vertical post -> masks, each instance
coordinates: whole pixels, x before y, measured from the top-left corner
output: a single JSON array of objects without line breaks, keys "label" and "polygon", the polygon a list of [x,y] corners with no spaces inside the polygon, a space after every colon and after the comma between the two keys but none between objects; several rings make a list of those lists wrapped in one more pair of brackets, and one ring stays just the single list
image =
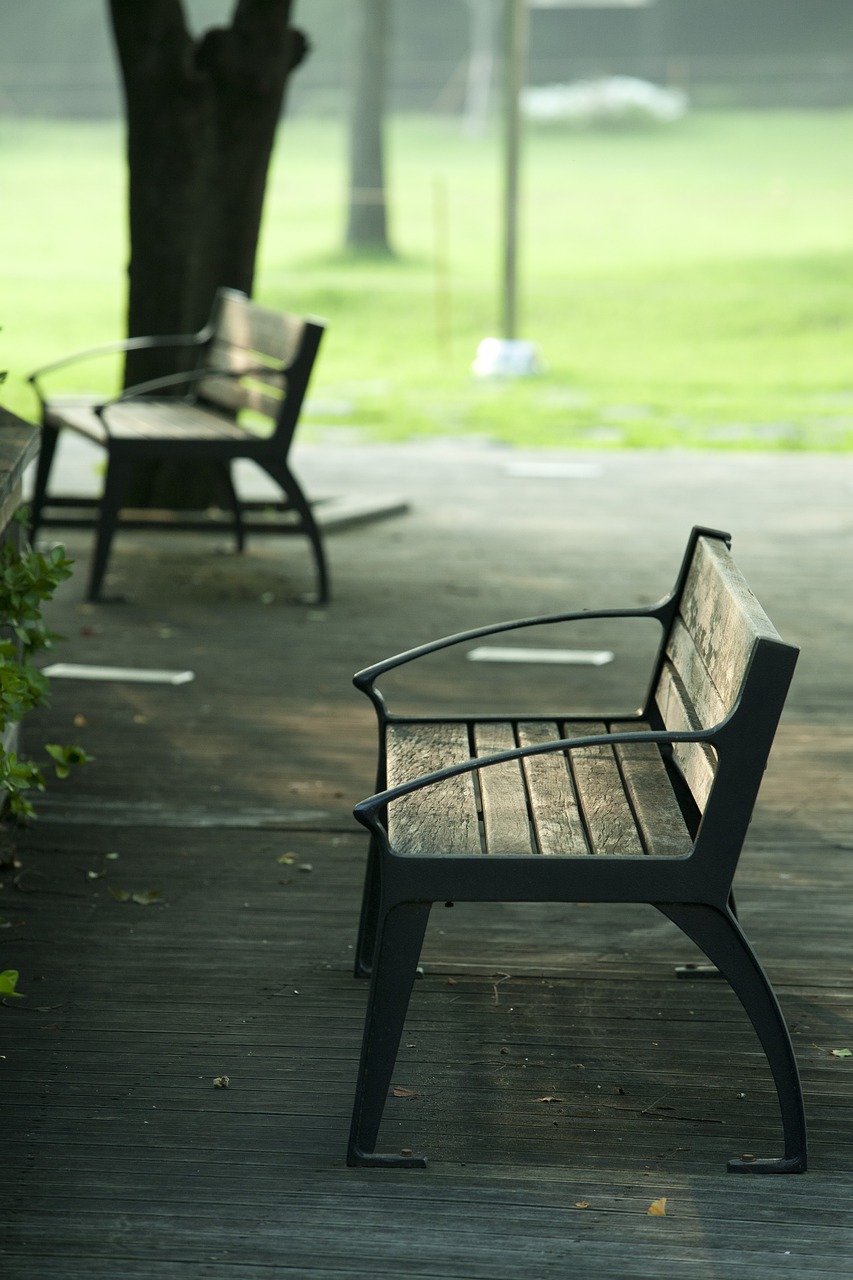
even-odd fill
[{"label": "vertical post", "polygon": [[467,0],[469,13],[470,49],[467,75],[464,114],[464,132],[470,136],[479,137],[484,136],[488,125],[490,102],[496,55],[497,31],[501,0]]},{"label": "vertical post", "polygon": [[503,298],[502,332],[505,339],[515,339],[517,324],[517,266],[519,182],[521,128],[520,97],[526,78],[528,50],[528,0],[506,0],[505,117],[505,164]]},{"label": "vertical post", "polygon": [[434,240],[435,309],[437,351],[440,359],[446,359],[450,353],[450,308],[449,241],[449,220],[446,182],[440,178],[435,178],[433,194]]},{"label": "vertical post", "polygon": [[384,172],[384,122],[388,35],[390,12],[389,0],[359,0],[355,10],[356,31],[355,72],[350,123],[350,178],[349,211],[345,243],[351,247],[372,249],[381,253],[391,254],[387,227]]}]

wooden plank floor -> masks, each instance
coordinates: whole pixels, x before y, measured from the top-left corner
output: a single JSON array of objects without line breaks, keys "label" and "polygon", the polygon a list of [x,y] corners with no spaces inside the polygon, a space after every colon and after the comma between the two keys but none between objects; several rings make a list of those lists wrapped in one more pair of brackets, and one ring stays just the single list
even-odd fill
[{"label": "wooden plank floor", "polygon": [[[40,822],[5,844],[0,901],[0,968],[19,968],[26,998],[0,1006],[5,1181],[0,1247],[3,1280],[403,1277],[503,1280],[593,1273],[616,1278],[846,1275],[852,1250],[853,1060],[832,1053],[853,1047],[853,652],[850,647],[853,462],[845,459],[709,459],[700,485],[690,458],[621,454],[601,462],[613,519],[601,514],[602,491],[515,480],[508,505],[501,457],[484,450],[366,450],[361,458],[318,448],[304,457],[318,481],[363,473],[407,494],[414,511],[401,522],[348,532],[330,543],[339,594],[326,612],[286,603],[308,572],[299,543],[264,544],[242,561],[210,557],[204,548],[129,537],[116,557],[116,582],[135,589],[130,605],[90,610],[71,581],[52,608],[63,660],[194,669],[195,681],[179,687],[54,682],[52,705],[39,713],[30,738],[80,736],[98,763],[46,795]],[[803,645],[803,656],[738,878],[740,914],[780,994],[801,1064],[811,1131],[812,1170],[803,1177],[756,1179],[726,1175],[725,1159],[738,1153],[776,1154],[782,1137],[768,1070],[747,1020],[723,983],[676,980],[674,966],[696,954],[665,919],[647,907],[500,905],[435,909],[394,1080],[407,1096],[389,1098],[383,1141],[428,1152],[426,1171],[346,1170],[344,1156],[366,989],[349,975],[366,844],[349,810],[372,787],[372,716],[348,684],[356,667],[417,640],[490,618],[661,595],[669,584],[691,520],[732,527],[737,558],[783,635]],[[513,679],[544,702],[557,678],[569,700],[629,696],[639,659],[623,647],[611,669],[487,672],[488,697],[509,698]],[[442,706],[449,675],[473,701],[483,672],[462,662],[403,691]],[[671,491],[682,494],[664,524],[651,518]],[[77,534],[68,546],[85,561],[89,543]],[[553,559],[574,537],[583,555]],[[119,898],[158,892],[149,906]],[[647,1213],[664,1196],[666,1217]]]}]

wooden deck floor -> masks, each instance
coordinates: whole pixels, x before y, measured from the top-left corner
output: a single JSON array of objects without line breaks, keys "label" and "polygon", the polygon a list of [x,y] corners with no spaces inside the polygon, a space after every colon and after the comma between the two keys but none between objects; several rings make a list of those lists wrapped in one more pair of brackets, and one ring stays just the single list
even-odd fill
[{"label": "wooden deck floor", "polygon": [[[296,542],[261,545],[243,561],[211,557],[198,545],[129,537],[115,556],[116,580],[136,597],[124,607],[87,609],[73,580],[52,607],[63,660],[194,669],[195,680],[179,687],[55,681],[51,707],[39,713],[30,741],[79,735],[98,762],[45,797],[40,821],[6,848],[0,897],[0,968],[18,968],[25,998],[0,1006],[4,1175],[0,1260],[4,1280],[259,1280],[263,1277],[406,1277],[497,1280],[594,1274],[612,1278],[845,1276],[853,1249],[853,1060],[832,1051],[853,1049],[853,459],[725,458],[614,454],[589,481],[511,480],[500,452],[434,448],[304,453],[308,484],[387,484],[413,501],[412,515],[332,540],[336,601],[323,613],[287,603],[283,587],[308,585],[307,558]],[[691,522],[731,528],[736,557],[777,626],[804,651],[737,883],[742,919],[780,994],[801,1063],[811,1130],[812,1170],[803,1177],[756,1179],[726,1175],[725,1159],[738,1153],[776,1154],[782,1135],[768,1070],[745,1016],[723,983],[676,980],[675,965],[696,955],[652,908],[530,905],[435,909],[394,1083],[407,1095],[389,1099],[384,1142],[428,1152],[426,1171],[348,1171],[343,1160],[366,991],[350,974],[365,844],[350,807],[372,788],[372,717],[348,681],[358,666],[429,636],[497,617],[660,596],[668,588]],[[549,699],[553,671],[487,671],[462,663],[403,691],[441,706],[448,675],[473,698],[479,678],[498,701],[523,677],[531,704]],[[568,697],[629,696],[637,661],[623,648],[611,668],[560,672]],[[76,534],[67,544],[84,560],[88,541]],[[148,906],[120,897],[159,893]],[[647,1213],[664,1196],[666,1216]]]}]

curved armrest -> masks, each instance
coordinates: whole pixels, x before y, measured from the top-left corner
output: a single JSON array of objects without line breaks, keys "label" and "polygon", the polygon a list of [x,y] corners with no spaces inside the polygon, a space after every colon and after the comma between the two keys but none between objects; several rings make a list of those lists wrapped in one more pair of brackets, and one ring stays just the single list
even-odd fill
[{"label": "curved armrest", "polygon": [[162,347],[189,347],[201,345],[208,340],[212,331],[209,325],[196,333],[189,335],[142,336],[118,340],[76,352],[40,367],[28,375],[27,381],[34,385],[40,399],[42,398],[38,388],[38,380],[55,371],[75,363],[109,354]]},{"label": "curved armrest", "polygon": [[635,608],[556,613],[501,622],[453,634],[416,647],[375,664],[356,673],[353,678],[354,685],[369,697],[380,714],[385,714],[385,701],[379,690],[374,687],[376,680],[385,673],[418,659],[454,646],[489,636],[532,627],[589,620],[640,618],[655,619],[662,622],[673,598],[671,595],[654,605]]},{"label": "curved armrest", "polygon": [[589,747],[634,744],[672,745],[680,743],[711,743],[718,739],[719,725],[708,729],[691,731],[623,731],[616,733],[588,735],[576,738],[566,738],[512,749],[450,765],[378,793],[360,802],[352,810],[357,820],[370,829],[376,827],[378,812],[391,802],[441,781],[508,762],[518,761],[528,757]]},{"label": "curved armrest", "polygon": [[236,380],[245,377],[268,375],[279,371],[264,365],[243,367],[238,369],[212,367],[203,367],[167,375],[136,384],[123,390],[118,396],[95,407],[95,411],[100,415],[106,409],[113,405],[129,400],[150,396],[154,392],[180,386],[189,386],[209,378],[227,378]]},{"label": "curved armrest", "polygon": [[210,377],[219,377],[236,379],[264,372],[269,373],[270,369],[260,366],[256,368],[249,367],[237,370],[212,367],[204,367],[163,376],[140,383],[124,389],[117,397],[99,406],[99,412],[111,404],[116,404],[126,400],[147,396],[154,392],[178,386],[189,386]]}]

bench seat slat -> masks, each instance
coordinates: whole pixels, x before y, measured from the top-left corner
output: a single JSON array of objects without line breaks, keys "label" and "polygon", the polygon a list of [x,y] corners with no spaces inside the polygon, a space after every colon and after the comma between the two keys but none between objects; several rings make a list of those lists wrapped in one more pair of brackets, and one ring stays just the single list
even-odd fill
[{"label": "bench seat slat", "polygon": [[[581,748],[502,763],[429,786],[389,805],[389,838],[397,853],[426,856],[482,854],[517,856],[536,854],[551,856],[684,856],[692,850],[692,841],[659,751],[653,743]],[[396,723],[387,728],[388,786],[411,781],[446,765],[470,760],[469,729],[465,722]],[[543,744],[560,738],[648,730],[649,725],[634,721],[624,723],[520,721],[474,723],[470,733],[477,759],[520,746]],[[478,809],[478,787],[482,812],[482,831]]]},{"label": "bench seat slat", "polygon": [[[529,757],[524,760],[524,770],[530,799],[531,813],[540,853],[544,855],[582,855],[590,852],[566,755],[562,752]],[[518,736],[520,746],[529,746],[556,740],[563,736],[557,723],[531,721],[519,723]]]},{"label": "bench seat slat", "polygon": [[[633,807],[646,852],[649,856],[664,857],[684,856],[691,852],[693,842],[688,831],[659,750],[654,744],[622,744],[615,747],[626,791]],[[635,722],[611,724],[613,732],[635,732],[638,727]]]},{"label": "bench seat slat", "polygon": [[[482,851],[476,793],[472,775],[468,774],[453,778],[407,796],[389,805],[388,822],[389,839],[398,853],[413,855],[479,855]],[[388,727],[386,740],[388,760],[387,777],[389,787],[396,786],[445,766],[466,761],[471,757],[467,725],[452,722],[433,724],[396,724]]]},{"label": "bench seat slat", "polygon": [[[161,401],[147,400],[117,402],[107,407],[104,417],[110,436],[116,439],[193,440],[216,441],[245,441],[249,434],[228,418],[178,399]],[[99,443],[106,443],[107,437],[103,422],[94,410],[94,401],[70,400],[66,402],[58,399],[50,402],[48,420],[52,425],[67,427]]]},{"label": "bench seat slat", "polygon": [[[479,774],[486,848],[488,854],[509,855],[533,853],[536,849],[531,839],[530,821],[521,764],[513,761],[482,770]],[[474,737],[476,756],[481,757],[512,749],[517,745],[512,725],[507,722],[494,723],[486,722],[474,726]]]},{"label": "bench seat slat", "polygon": [[[641,856],[644,852],[631,809],[625,794],[613,748],[606,745],[574,749],[571,753],[571,762],[580,803],[589,837],[592,854],[610,856],[618,855]],[[585,736],[607,733],[606,725],[591,722],[583,725],[582,731]],[[565,736],[578,733],[578,725],[567,724],[562,726]]]}]

